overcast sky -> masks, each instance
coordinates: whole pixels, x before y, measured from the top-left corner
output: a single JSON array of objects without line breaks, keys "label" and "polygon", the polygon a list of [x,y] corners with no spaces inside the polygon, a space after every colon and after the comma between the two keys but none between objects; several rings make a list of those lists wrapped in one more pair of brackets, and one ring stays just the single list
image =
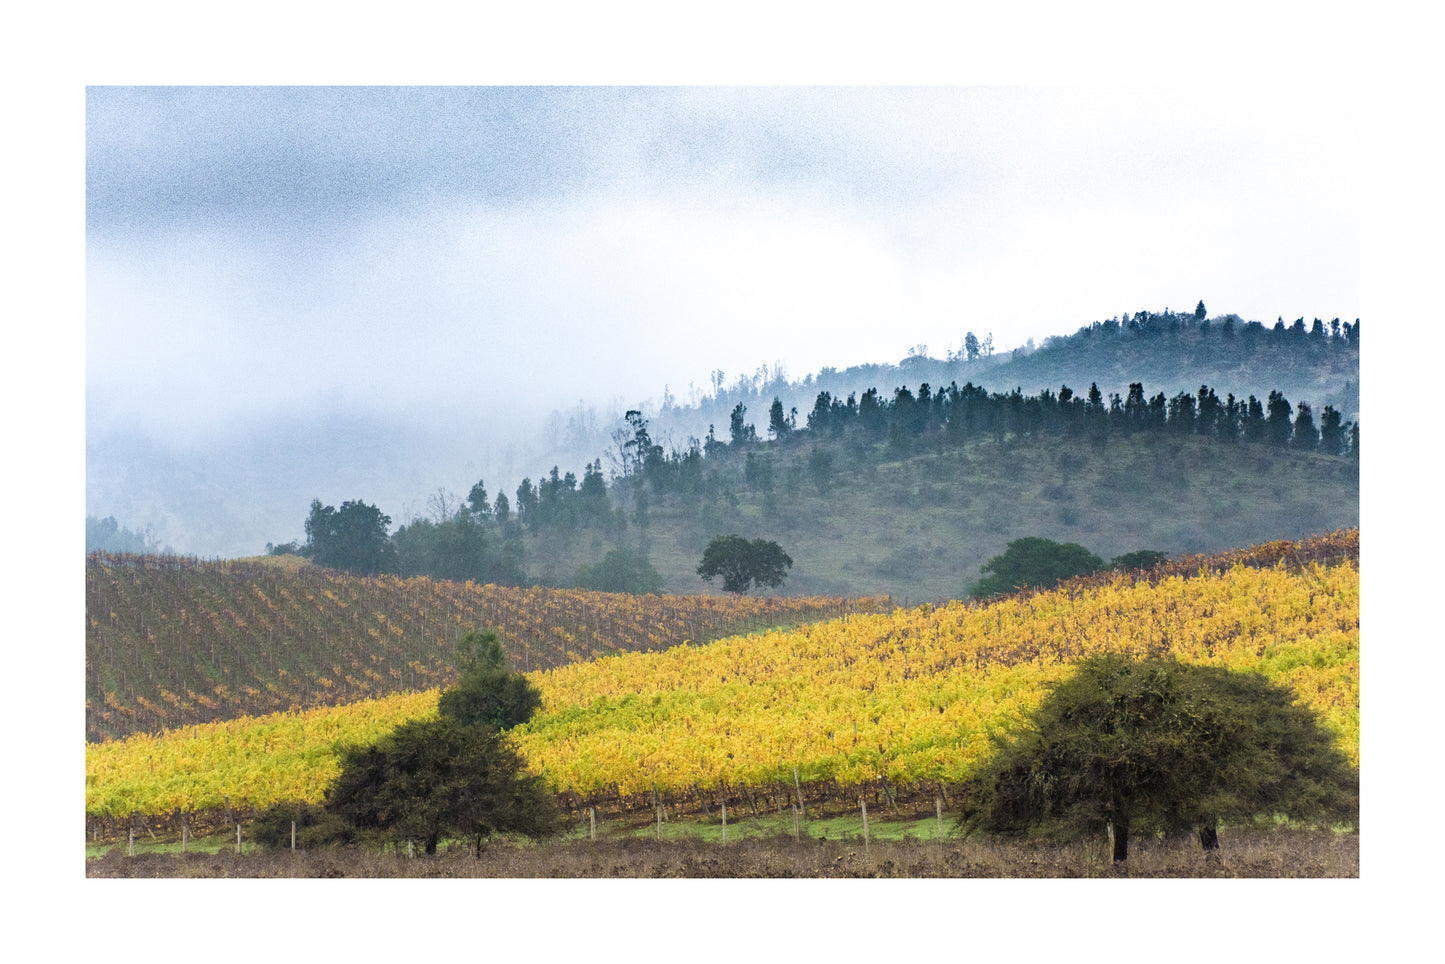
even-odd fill
[{"label": "overcast sky", "polygon": [[824,366],[897,361],[918,343],[940,358],[971,330],[1006,349],[1128,311],[1207,308],[1265,321],[1359,316],[1359,119],[1348,99],[1255,91],[972,88],[89,88],[86,97],[86,379],[88,432],[121,424],[176,438],[243,418],[319,408],[434,414],[516,403],[542,410],[622,396],[628,404],[708,386],[712,370],[733,376],[781,361],[795,378]]}]

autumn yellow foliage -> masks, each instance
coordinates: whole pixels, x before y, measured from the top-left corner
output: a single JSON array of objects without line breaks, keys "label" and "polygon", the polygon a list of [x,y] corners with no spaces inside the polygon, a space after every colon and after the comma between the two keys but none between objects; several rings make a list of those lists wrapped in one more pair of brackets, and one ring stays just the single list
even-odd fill
[{"label": "autumn yellow foliage", "polygon": [[[1354,763],[1359,763],[1359,569],[1355,561],[1250,567],[1142,579],[1127,575],[983,604],[957,602],[846,618],[653,653],[627,653],[529,674],[543,694],[543,709],[513,733],[530,766],[558,791],[636,793],[791,781],[794,766],[803,781],[960,780],[988,753],[988,733],[1014,726],[1076,659],[1106,650],[1145,654],[1173,653],[1180,660],[1259,672],[1294,689],[1324,719]],[[368,741],[403,720],[435,711],[437,691],[297,714],[282,714],[87,747],[87,811],[109,814],[217,805],[220,793],[259,806],[288,796],[317,801],[335,772],[335,743]]]}]

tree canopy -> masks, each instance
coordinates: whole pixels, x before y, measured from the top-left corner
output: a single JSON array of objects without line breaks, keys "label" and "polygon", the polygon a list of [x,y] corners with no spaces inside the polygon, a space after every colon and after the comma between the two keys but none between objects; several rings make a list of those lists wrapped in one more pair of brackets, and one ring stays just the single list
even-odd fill
[{"label": "tree canopy", "polygon": [[1112,830],[1115,861],[1126,859],[1131,832],[1195,830],[1206,850],[1218,848],[1218,821],[1281,812],[1297,819],[1358,819],[1358,773],[1310,711],[1297,703],[1293,692],[1256,674],[1178,662],[1171,658],[1137,660],[1117,653],[1085,658],[1073,676],[1055,685],[1013,738],[996,738],[995,754],[970,781],[959,821],[964,828],[1016,834],[1040,829],[1074,837]]},{"label": "tree canopy", "polygon": [[449,715],[406,722],[371,746],[350,748],[342,754],[340,775],[326,793],[326,808],[360,830],[383,833],[394,840],[421,840],[426,853],[434,854],[444,833],[473,838],[478,854],[486,837],[504,832],[536,837],[555,831],[560,817],[539,776],[525,773],[522,759],[499,731],[463,725]]},{"label": "tree canopy", "polygon": [[771,588],[781,585],[793,561],[776,542],[758,538],[751,541],[737,535],[715,537],[705,549],[697,574],[710,583],[714,577],[722,576],[724,591],[744,594],[752,586]]},{"label": "tree canopy", "polygon": [[342,755],[340,776],[327,793],[325,808],[360,831],[386,833],[393,839],[422,840],[426,854],[434,853],[443,833],[473,837],[478,854],[486,837],[503,831],[537,837],[557,830],[561,817],[539,777],[525,773],[523,761],[505,737],[505,731],[527,720],[541,704],[540,694],[525,676],[508,671],[497,632],[473,630],[459,641],[456,653],[462,676],[457,686],[441,693],[437,717],[405,723],[372,746],[348,748]]},{"label": "tree canopy", "polygon": [[503,731],[527,721],[541,705],[541,694],[525,675],[508,671],[498,634],[490,630],[482,632],[474,630],[462,637],[456,649],[461,676],[457,685],[442,692],[438,705],[439,714],[455,719],[459,724]]},{"label": "tree canopy", "polygon": [[663,587],[662,575],[652,565],[645,552],[620,548],[609,550],[601,561],[593,565],[580,566],[574,581],[578,588],[606,592],[641,594],[660,594]]},{"label": "tree canopy", "polygon": [[317,565],[343,570],[362,575],[372,575],[392,570],[394,550],[387,537],[391,519],[376,507],[357,500],[343,502],[340,509],[323,505],[318,498],[311,502],[309,515],[305,523],[306,545],[304,551]]},{"label": "tree canopy", "polygon": [[1009,541],[1005,552],[988,560],[980,569],[986,576],[974,584],[970,591],[975,598],[1012,592],[1025,586],[1047,588],[1064,579],[1093,572],[1105,567],[1104,561],[1077,543],[1060,543],[1044,538],[1031,536]]}]

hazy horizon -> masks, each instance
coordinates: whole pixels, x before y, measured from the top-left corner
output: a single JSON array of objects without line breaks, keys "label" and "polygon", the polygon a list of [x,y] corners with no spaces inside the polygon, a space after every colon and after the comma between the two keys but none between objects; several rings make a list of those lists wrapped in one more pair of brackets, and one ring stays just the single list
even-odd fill
[{"label": "hazy horizon", "polygon": [[[1207,307],[1256,320],[1359,316],[1358,119],[1349,103],[1305,92],[1063,88],[91,88],[86,99],[86,368],[87,512],[154,529],[180,552],[228,554],[297,536],[308,498],[367,498],[398,518],[434,490],[539,473],[525,440],[580,403],[605,413],[659,400],[665,387],[682,401],[765,365],[799,377],[826,367],[898,362],[916,345],[941,358],[972,331],[1004,350],[1126,312]],[[343,436],[319,437],[363,423],[398,441],[399,450],[347,453]],[[207,523],[154,488],[168,478],[228,521]],[[293,524],[257,508],[283,491],[298,503]],[[242,470],[226,459],[261,449],[275,458]]]}]

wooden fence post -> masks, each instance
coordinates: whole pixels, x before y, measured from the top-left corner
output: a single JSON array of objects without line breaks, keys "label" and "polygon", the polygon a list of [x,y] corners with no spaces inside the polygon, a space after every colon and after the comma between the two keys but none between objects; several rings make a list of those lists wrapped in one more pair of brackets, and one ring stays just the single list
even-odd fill
[{"label": "wooden fence post", "polygon": [[589,811],[590,817],[590,839],[595,842],[596,838],[596,810],[595,806],[591,806]]},{"label": "wooden fence post", "polygon": [[236,824],[236,835],[237,839],[236,844],[236,852],[238,855],[242,853],[242,829],[239,820]]},{"label": "wooden fence post", "polygon": [[134,831],[131,827],[128,833],[128,856],[134,856]]},{"label": "wooden fence post", "polygon": [[722,843],[726,843],[727,838],[726,833],[726,800],[724,796],[721,805]]},{"label": "wooden fence post", "polygon": [[291,822],[291,850],[294,852],[296,848],[296,825],[294,819]]},{"label": "wooden fence post", "polygon": [[865,850],[868,846],[869,840],[869,829],[866,808],[866,801],[860,795],[860,804],[862,812],[862,818],[865,843]]},{"label": "wooden fence post", "polygon": [[794,765],[793,770],[795,781],[795,787],[799,811],[805,811],[801,790],[798,769]]}]

